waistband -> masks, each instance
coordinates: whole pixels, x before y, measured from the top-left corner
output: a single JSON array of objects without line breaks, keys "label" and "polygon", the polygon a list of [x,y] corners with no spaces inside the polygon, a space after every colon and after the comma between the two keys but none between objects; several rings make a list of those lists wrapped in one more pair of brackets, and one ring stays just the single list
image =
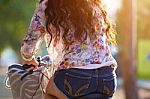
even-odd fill
[{"label": "waistband", "polygon": [[99,64],[90,64],[83,66],[76,66],[72,68],[76,68],[87,69],[95,69],[105,67],[111,66],[112,67],[115,69],[117,68],[117,62],[114,60],[106,62]]},{"label": "waistband", "polygon": [[113,75],[116,76],[115,71],[115,69],[110,66],[107,66],[103,67],[95,69],[87,69],[75,68],[63,69],[58,71],[58,72],[61,71],[65,71],[67,73],[82,74],[80,75],[95,77],[105,77]]}]

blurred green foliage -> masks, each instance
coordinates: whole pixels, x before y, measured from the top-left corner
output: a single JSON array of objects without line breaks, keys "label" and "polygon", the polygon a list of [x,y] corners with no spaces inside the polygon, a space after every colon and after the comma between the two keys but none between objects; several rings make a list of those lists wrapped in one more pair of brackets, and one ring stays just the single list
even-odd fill
[{"label": "blurred green foliage", "polygon": [[150,79],[150,68],[149,70],[150,66],[150,48],[149,43],[150,45],[150,40],[140,40],[138,46],[138,69],[137,67],[138,73],[138,77],[144,79]]},{"label": "blurred green foliage", "polygon": [[20,49],[19,49],[21,42],[22,37],[23,37],[27,30],[28,26],[29,25],[32,14],[34,11],[36,5],[36,1],[32,0],[0,0],[0,54],[6,47],[10,46],[15,52],[19,52]]},{"label": "blurred green foliage", "polygon": [[150,0],[138,0],[138,1],[137,5],[138,3],[137,16],[138,14],[137,19],[138,17],[137,23],[139,24],[137,24],[138,40],[138,52],[137,57],[138,55],[137,60],[138,58],[137,63],[137,73],[139,78],[146,79],[150,79],[150,68],[149,70],[150,62],[150,26],[149,28],[150,24]]},{"label": "blurred green foliage", "polygon": [[[137,63],[136,69],[137,69],[138,78],[146,79],[150,79],[150,70],[149,68],[150,64],[150,60],[147,58],[150,58],[150,54],[149,56],[150,50],[150,41],[146,41],[149,40],[150,40],[150,18],[150,0],[137,0],[137,12],[133,12],[137,14],[137,37],[138,37],[137,41],[137,46],[138,48],[136,53]],[[126,6],[128,5],[125,5],[126,8],[122,9],[119,11],[117,21],[116,19],[117,25],[117,32],[118,30],[117,40],[119,45],[120,51],[119,55],[123,57],[118,57],[118,63],[120,63],[120,65],[125,66],[124,63],[130,62],[125,60],[128,60],[124,58],[126,56],[124,55],[128,55],[129,51],[131,51],[130,49],[126,49],[127,45],[128,47],[129,45],[128,41],[131,39],[126,39],[132,34],[129,34],[130,32],[123,32],[120,30],[124,30],[124,27],[132,26],[133,25],[129,23],[125,24],[124,24],[126,21],[128,17],[128,15],[131,15],[131,9]],[[127,9],[128,13],[126,16],[123,11],[125,9]],[[126,50],[127,54],[125,54],[124,54],[123,50]],[[130,31],[131,28],[128,28],[129,30]]]}]

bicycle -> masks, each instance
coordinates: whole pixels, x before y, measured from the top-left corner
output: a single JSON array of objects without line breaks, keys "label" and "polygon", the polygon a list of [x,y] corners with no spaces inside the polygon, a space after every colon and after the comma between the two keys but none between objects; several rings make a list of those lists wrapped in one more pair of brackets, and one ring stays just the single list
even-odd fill
[{"label": "bicycle", "polygon": [[[47,54],[46,56],[42,57],[43,58],[39,57],[38,56],[37,60],[39,63],[38,69],[37,67],[36,70],[34,65],[30,65],[24,64],[25,65],[18,64],[14,64],[9,66],[8,69],[7,75],[6,79],[5,84],[6,87],[11,89],[13,97],[13,99],[42,99],[44,96],[45,90],[50,77],[50,67],[51,63],[49,58]],[[9,85],[8,83],[9,81]]]}]

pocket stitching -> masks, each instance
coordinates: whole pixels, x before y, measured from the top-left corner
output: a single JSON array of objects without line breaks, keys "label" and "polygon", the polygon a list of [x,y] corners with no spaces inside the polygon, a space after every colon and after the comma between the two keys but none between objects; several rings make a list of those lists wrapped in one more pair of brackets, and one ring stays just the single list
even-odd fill
[{"label": "pocket stitching", "polygon": [[65,77],[67,75],[71,77],[82,79],[86,79],[90,80],[92,78],[90,77],[85,77],[87,76],[83,77],[74,75],[67,73],[65,73]]},{"label": "pocket stitching", "polygon": [[[64,87],[67,93],[72,95],[73,94],[71,85],[69,83],[65,78],[64,83]],[[69,87],[68,88],[68,89],[67,91],[65,86]]]},{"label": "pocket stitching", "polygon": [[108,85],[108,83],[111,83],[113,81],[115,87],[115,81],[114,83],[115,78],[114,77],[110,79],[105,79],[101,80],[103,81],[104,88],[103,86],[103,93],[105,93],[110,96],[112,96],[115,90],[115,89],[114,87],[112,91],[111,89]]},{"label": "pocket stitching", "polygon": [[88,80],[87,83],[88,84],[85,84],[78,88],[76,92],[73,94],[73,92],[71,91],[68,92],[65,87],[65,84],[64,87],[65,90],[69,95],[74,96],[79,96],[80,95],[80,91],[81,93],[83,89],[84,90],[88,89],[91,81],[91,77],[83,77],[74,75],[67,73],[65,73],[65,79],[63,80],[67,81],[67,82],[68,84],[65,83],[67,86],[69,83],[69,85],[71,88],[72,91],[72,88],[70,84],[67,80],[66,76],[67,77],[71,77],[78,78],[84,80]]}]

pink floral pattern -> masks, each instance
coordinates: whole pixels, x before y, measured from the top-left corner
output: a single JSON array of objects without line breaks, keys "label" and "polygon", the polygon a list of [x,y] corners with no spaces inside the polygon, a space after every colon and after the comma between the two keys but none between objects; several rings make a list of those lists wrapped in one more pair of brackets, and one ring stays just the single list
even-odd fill
[{"label": "pink floral pattern", "polygon": [[[100,9],[95,8],[95,17],[98,17],[98,21],[97,18],[94,19],[93,24],[96,24],[98,27],[99,25],[101,26],[96,33],[97,39],[89,40],[89,36],[84,42],[85,43],[81,43],[75,40],[74,36],[73,38],[73,33],[70,31],[66,38],[71,42],[71,44],[67,50],[63,51],[62,50],[64,46],[62,40],[57,41],[57,38],[54,35],[52,39],[52,42],[48,48],[49,55],[51,59],[54,63],[59,69],[76,67],[85,66],[86,66],[89,64],[107,64],[105,63],[110,62],[112,63],[108,65],[115,65],[116,67],[116,62],[111,53],[109,43],[108,45],[107,38],[105,32],[105,23],[103,17],[102,17]],[[39,48],[41,41],[45,38],[48,47],[50,37],[48,33],[46,32],[45,25],[46,20],[44,12],[47,6],[47,0],[44,0],[36,9],[31,21],[29,29],[26,35],[23,40],[21,48],[21,53],[23,58],[27,60],[31,60],[36,53]],[[52,26],[51,31],[55,31],[55,30]],[[55,43],[57,42],[57,46]]]}]

